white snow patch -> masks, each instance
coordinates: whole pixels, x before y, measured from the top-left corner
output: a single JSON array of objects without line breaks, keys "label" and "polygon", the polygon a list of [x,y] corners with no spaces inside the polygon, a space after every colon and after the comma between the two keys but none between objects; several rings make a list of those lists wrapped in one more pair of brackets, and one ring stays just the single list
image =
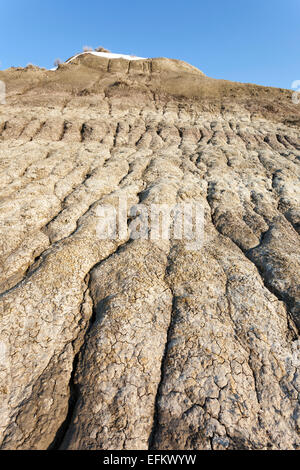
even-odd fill
[{"label": "white snow patch", "polygon": [[78,54],[67,61],[66,63],[68,63],[70,62],[79,56],[86,54],[91,54],[96,56],[101,57],[112,59],[125,58],[123,59],[130,60],[145,60],[145,58],[139,57],[132,55],[119,54],[102,52],[91,51],[88,51]]},{"label": "white snow patch", "polygon": [[[100,52],[92,51],[86,51],[76,55],[70,59],[66,62],[65,63],[67,64],[71,62],[78,57],[83,55],[86,54],[91,54],[99,57],[103,57],[109,59],[117,59],[122,58],[126,60],[146,60],[146,58],[134,56],[134,55],[119,54],[113,53]],[[53,68],[51,68],[50,71],[56,71],[57,67]]]}]

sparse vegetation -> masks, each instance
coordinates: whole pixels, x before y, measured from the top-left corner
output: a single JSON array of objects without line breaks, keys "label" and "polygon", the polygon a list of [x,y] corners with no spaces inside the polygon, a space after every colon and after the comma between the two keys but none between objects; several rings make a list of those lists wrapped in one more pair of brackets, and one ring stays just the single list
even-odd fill
[{"label": "sparse vegetation", "polygon": [[110,53],[111,51],[106,49],[101,46],[97,47],[99,48],[95,48],[96,53],[97,52],[101,52]]}]

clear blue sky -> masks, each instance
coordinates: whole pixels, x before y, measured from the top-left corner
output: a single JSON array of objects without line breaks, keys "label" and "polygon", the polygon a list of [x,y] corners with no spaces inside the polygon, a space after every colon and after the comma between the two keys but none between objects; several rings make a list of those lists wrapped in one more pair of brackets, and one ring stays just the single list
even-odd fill
[{"label": "clear blue sky", "polygon": [[49,69],[56,58],[66,59],[75,53],[81,51],[84,45],[95,47],[101,45],[114,52],[127,53],[145,57],[166,57],[182,59],[196,66],[212,77],[286,88],[290,88],[293,80],[300,80],[300,0],[167,0],[111,0],[79,0],[0,0],[0,68],[4,69],[13,66],[26,66],[29,62]]}]

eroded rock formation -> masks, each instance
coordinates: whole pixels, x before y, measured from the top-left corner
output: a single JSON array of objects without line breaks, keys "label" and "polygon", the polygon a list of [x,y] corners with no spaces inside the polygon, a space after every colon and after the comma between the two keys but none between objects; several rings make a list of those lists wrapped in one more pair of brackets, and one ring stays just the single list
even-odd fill
[{"label": "eroded rock formation", "polygon": [[[0,276],[0,441],[2,449],[296,449],[300,447],[299,276],[300,257],[299,226],[300,173],[299,106],[293,105],[289,91],[213,80],[183,62],[160,59],[141,61],[107,60],[85,55],[53,72],[31,67],[0,72],[0,77],[7,85],[7,105],[0,105],[0,213],[1,253]],[[175,204],[182,201],[201,201],[205,212],[205,241],[201,251],[189,251],[180,240],[100,240],[97,236],[97,208],[104,204],[116,205],[121,197],[133,204]]]}]

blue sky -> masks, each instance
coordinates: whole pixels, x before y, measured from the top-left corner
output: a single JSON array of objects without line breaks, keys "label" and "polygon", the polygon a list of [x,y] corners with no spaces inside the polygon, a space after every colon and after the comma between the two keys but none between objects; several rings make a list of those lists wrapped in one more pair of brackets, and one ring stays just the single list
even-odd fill
[{"label": "blue sky", "polygon": [[89,0],[0,0],[1,13],[0,18],[0,68],[4,69],[13,66],[26,66],[29,62],[49,69],[56,58],[66,59],[75,53],[81,51],[84,45],[95,47],[101,45],[114,52],[134,54],[145,57],[166,57],[182,59],[198,67],[208,76],[243,82],[250,82],[263,85],[290,88],[292,81],[300,79],[300,0],[216,0],[212,1],[190,0],[152,0],[148,1],[124,0],[103,1]]}]

